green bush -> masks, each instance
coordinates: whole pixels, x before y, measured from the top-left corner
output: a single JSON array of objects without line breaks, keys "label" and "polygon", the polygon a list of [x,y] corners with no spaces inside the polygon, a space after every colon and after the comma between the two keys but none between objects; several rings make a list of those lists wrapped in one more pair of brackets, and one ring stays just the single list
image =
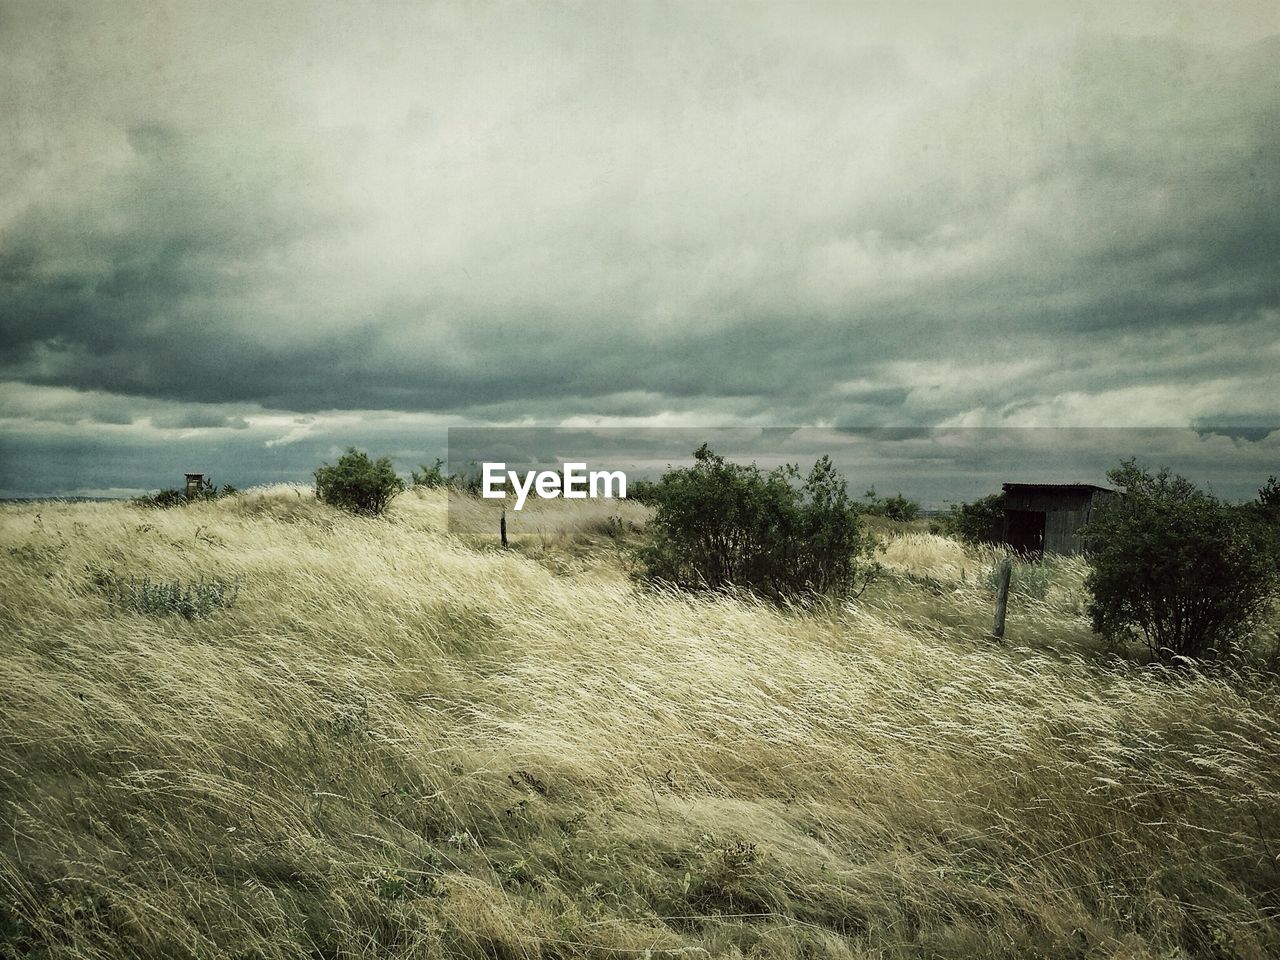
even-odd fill
[{"label": "green bush", "polygon": [[169,508],[186,505],[193,502],[215,500],[234,495],[240,491],[231,484],[225,484],[220,488],[213,484],[211,480],[205,479],[192,497],[188,497],[184,490],[172,489],[161,490],[154,494],[144,495],[134,498],[132,502],[137,506],[149,508]]},{"label": "green bush", "polygon": [[1273,474],[1258,492],[1258,503],[1264,507],[1280,509],[1280,480]]},{"label": "green bush", "polygon": [[948,514],[940,519],[940,528],[947,535],[968,543],[979,544],[992,544],[1000,542],[1003,530],[1004,516],[1004,497],[1001,492],[969,503],[952,505]]},{"label": "green bush", "polygon": [[628,482],[627,499],[644,504],[654,504],[657,499],[657,483],[652,480],[642,478],[633,480],[629,478]]},{"label": "green bush", "polygon": [[825,456],[802,479],[797,466],[790,465],[770,471],[728,462],[704,445],[695,452],[695,465],[670,471],[654,484],[651,502],[655,508],[651,542],[639,551],[642,578],[693,590],[743,589],[776,602],[824,594],[838,596],[860,593],[879,567],[869,561],[875,543],[862,527],[857,505],[848,498],[845,481]]},{"label": "green bush", "polygon": [[863,497],[868,501],[863,508],[866,513],[877,516],[882,516],[889,520],[907,522],[914,520],[919,516],[920,506],[917,502],[905,498],[900,492],[891,497],[882,497],[877,495],[875,489],[871,487]]},{"label": "green bush", "polygon": [[444,460],[438,457],[432,466],[422,465],[420,471],[411,471],[411,486],[431,489],[445,486],[448,482],[448,477],[444,471]]},{"label": "green bush", "polygon": [[482,474],[480,462],[474,460],[470,460],[465,470],[451,472],[447,478],[447,486],[452,490],[476,496],[481,495],[482,483]]},{"label": "green bush", "polygon": [[458,492],[477,496],[481,494],[482,480],[481,464],[475,460],[470,460],[465,468],[452,472],[446,471],[446,461],[438,457],[432,466],[422,465],[421,471],[411,471],[411,481],[413,486],[427,488],[445,488],[451,492]]},{"label": "green bush", "polygon": [[374,461],[367,454],[352,447],[341,457],[336,465],[324,465],[315,471],[316,497],[325,503],[354,513],[371,516],[382,515],[393,497],[404,490],[405,484],[395,472],[389,457],[382,457]]},{"label": "green bush", "polygon": [[94,574],[95,582],[112,603],[139,613],[154,615],[179,615],[189,620],[205,619],[217,610],[232,606],[239,594],[239,585],[219,578],[202,579],[193,583],[152,581],[149,577],[122,579],[109,571],[100,571]]},{"label": "green bush", "polygon": [[1273,474],[1259,491],[1257,499],[1251,506],[1262,521],[1274,525],[1280,526],[1280,480]]},{"label": "green bush", "polygon": [[165,489],[153,494],[138,496],[132,501],[136,506],[162,509],[185,505],[189,502],[184,492],[176,489]]},{"label": "green bush", "polygon": [[1139,637],[1156,657],[1164,658],[1222,659],[1237,651],[1255,623],[1277,595],[1276,533],[1252,511],[1224,503],[1180,476],[1171,476],[1167,469],[1153,475],[1129,460],[1107,475],[1123,495],[1110,498],[1097,507],[1083,531],[1090,570],[1085,585],[1091,596],[1088,607],[1095,631],[1113,642]]}]

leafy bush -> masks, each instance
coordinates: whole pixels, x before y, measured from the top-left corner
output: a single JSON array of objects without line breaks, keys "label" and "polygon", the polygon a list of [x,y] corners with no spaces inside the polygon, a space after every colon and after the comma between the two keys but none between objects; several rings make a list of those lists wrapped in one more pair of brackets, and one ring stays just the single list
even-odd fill
[{"label": "leafy bush", "polygon": [[325,503],[358,514],[373,516],[382,514],[394,496],[404,490],[405,484],[395,472],[389,457],[382,457],[375,461],[367,454],[353,447],[333,466],[326,464],[315,471],[316,497]]},{"label": "leafy bush", "polygon": [[480,462],[474,460],[470,460],[465,470],[450,473],[447,478],[447,484],[450,489],[476,496],[480,495],[482,488],[482,474]]},{"label": "leafy bush", "polygon": [[1107,475],[1123,494],[1100,503],[1083,531],[1090,570],[1085,583],[1091,597],[1088,607],[1096,632],[1114,642],[1138,635],[1155,656],[1219,659],[1233,653],[1277,594],[1276,533],[1250,511],[1224,503],[1180,476],[1171,476],[1167,469],[1153,475],[1129,460]]},{"label": "leafy bush", "polygon": [[1257,499],[1252,506],[1264,522],[1280,525],[1280,481],[1273,474],[1259,491]]},{"label": "leafy bush", "polygon": [[469,460],[465,468],[452,472],[446,471],[446,461],[438,457],[432,466],[423,465],[420,471],[411,471],[412,486],[427,488],[445,488],[452,492],[459,492],[478,496],[481,492],[483,477],[479,461]]},{"label": "leafy bush", "polygon": [[730,463],[704,445],[695,452],[695,465],[669,471],[653,486],[653,541],[639,552],[642,578],[694,590],[744,589],[771,600],[784,601],[817,594],[844,595],[860,593],[879,568],[869,560],[875,543],[863,530],[857,505],[848,498],[845,481],[826,456],[819,460],[803,480],[794,464],[766,472],[757,466]]},{"label": "leafy bush", "polygon": [[445,486],[449,479],[443,469],[444,465],[444,459],[437,458],[432,466],[422,465],[420,471],[411,471],[411,486],[431,489]]},{"label": "leafy bush", "polygon": [[189,502],[184,492],[176,489],[166,489],[150,495],[144,495],[134,498],[133,503],[137,506],[151,508],[168,508],[185,505]]},{"label": "leafy bush", "polygon": [[999,543],[1002,534],[1004,519],[1004,495],[999,493],[968,503],[952,505],[948,514],[940,520],[940,529],[948,535],[967,543],[980,544]]},{"label": "leafy bush", "polygon": [[193,583],[152,581],[149,577],[122,579],[110,572],[98,571],[93,578],[111,602],[139,613],[154,615],[179,615],[189,620],[205,619],[218,609],[230,607],[238,597],[240,585],[219,578],[202,579]]},{"label": "leafy bush", "polygon": [[656,502],[658,485],[655,481],[643,478],[635,479],[628,478],[627,499],[644,504],[652,504]]},{"label": "leafy bush", "polygon": [[1280,480],[1275,475],[1271,475],[1258,493],[1258,502],[1264,506],[1269,507],[1276,507],[1280,508]]},{"label": "leafy bush", "polygon": [[188,497],[184,490],[174,489],[161,490],[154,494],[136,497],[132,501],[136,506],[161,509],[182,506],[192,502],[214,500],[237,494],[239,489],[230,484],[226,484],[219,488],[208,479],[204,479],[193,497]]},{"label": "leafy bush", "polygon": [[920,505],[916,502],[905,498],[900,492],[891,497],[885,497],[877,496],[875,489],[871,487],[863,497],[869,502],[862,508],[869,514],[884,517],[890,520],[908,522],[916,519],[920,511]]}]

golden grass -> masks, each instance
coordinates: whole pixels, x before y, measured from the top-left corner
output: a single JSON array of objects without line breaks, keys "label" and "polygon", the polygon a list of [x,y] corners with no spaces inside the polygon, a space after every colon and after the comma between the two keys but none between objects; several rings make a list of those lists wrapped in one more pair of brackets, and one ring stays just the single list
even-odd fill
[{"label": "golden grass", "polygon": [[[566,519],[545,544],[507,551],[445,534],[443,493],[405,493],[382,521],[343,516],[290,487],[160,512],[119,504],[9,506],[0,511],[0,576],[3,580],[0,734],[0,956],[95,957],[1028,957],[1265,957],[1280,954],[1280,702],[1273,688],[1220,678],[1100,666],[1079,613],[1079,567],[1053,566],[1043,596],[1014,597],[1007,646],[989,644],[988,558],[924,533],[890,538],[882,556],[887,575],[857,603],[805,613],[728,599],[696,600],[637,591],[614,559],[564,572],[549,561],[584,544],[613,557],[595,519]],[[142,615],[112,606],[94,585],[93,569],[170,580],[217,576],[241,582],[238,603],[204,621]]]}]

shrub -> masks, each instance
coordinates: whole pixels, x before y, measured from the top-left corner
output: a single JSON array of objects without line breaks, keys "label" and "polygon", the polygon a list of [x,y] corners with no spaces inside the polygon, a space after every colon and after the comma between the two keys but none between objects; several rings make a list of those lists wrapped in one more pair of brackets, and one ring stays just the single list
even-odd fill
[{"label": "shrub", "polygon": [[216,610],[230,607],[238,597],[240,585],[217,578],[200,580],[193,583],[152,581],[149,577],[122,579],[107,570],[94,573],[94,580],[111,602],[139,613],[154,615],[180,615],[191,621],[206,618]]},{"label": "shrub", "polygon": [[1269,477],[1265,485],[1259,490],[1257,500],[1252,504],[1252,508],[1263,522],[1280,526],[1280,482],[1275,475]]},{"label": "shrub", "polygon": [[184,505],[189,502],[183,491],[175,489],[165,489],[149,495],[144,495],[134,498],[133,503],[137,506],[149,508],[169,508]]},{"label": "shrub", "polygon": [[448,478],[443,469],[444,465],[444,459],[437,458],[432,466],[422,465],[420,471],[411,471],[411,486],[431,489],[446,486]]},{"label": "shrub", "polygon": [[449,491],[479,496],[481,494],[483,477],[479,460],[469,460],[466,467],[452,472],[446,471],[446,462],[438,457],[432,466],[423,465],[420,471],[411,471],[412,485],[427,488],[445,488]]},{"label": "shrub", "polygon": [[149,508],[170,508],[185,505],[192,502],[214,500],[237,494],[239,489],[230,484],[226,484],[219,488],[208,479],[204,479],[193,497],[189,498],[184,490],[172,489],[161,490],[154,494],[135,497],[132,502],[137,506]]},{"label": "shrub", "polygon": [[1271,475],[1258,493],[1258,501],[1263,507],[1280,509],[1280,480],[1275,475]]},{"label": "shrub", "polygon": [[848,498],[845,481],[826,456],[819,460],[803,480],[794,464],[766,472],[757,467],[730,463],[704,445],[695,452],[695,465],[669,471],[653,486],[653,540],[639,552],[642,578],[687,589],[743,589],[778,602],[819,594],[846,595],[860,593],[879,567],[869,561],[875,543],[863,530],[857,505]]},{"label": "shrub", "polygon": [[867,513],[896,521],[909,522],[916,519],[919,514],[920,508],[918,503],[904,497],[900,492],[891,497],[883,497],[877,496],[875,489],[871,488],[866,493],[864,497],[868,502],[863,508]]},{"label": "shrub", "polygon": [[1004,519],[1004,494],[994,494],[969,503],[952,505],[948,514],[941,519],[940,527],[947,535],[968,543],[979,544],[994,544],[1000,541]]},{"label": "shrub", "polygon": [[627,499],[648,505],[655,503],[657,499],[657,483],[652,480],[642,478],[633,480],[629,478],[628,482]]},{"label": "shrub", "polygon": [[1167,469],[1153,475],[1129,460],[1107,475],[1122,493],[1099,504],[1083,532],[1090,571],[1085,584],[1091,596],[1088,607],[1095,631],[1113,642],[1139,636],[1155,656],[1220,659],[1234,652],[1277,593],[1276,539],[1273,530],[1248,510],[1225,504],[1180,476],[1171,476]]},{"label": "shrub", "polygon": [[367,454],[353,447],[332,466],[326,464],[315,471],[316,497],[325,503],[358,514],[373,516],[382,514],[394,496],[404,490],[406,484],[396,474],[389,458],[384,456],[374,461]]},{"label": "shrub", "polygon": [[447,484],[450,489],[475,496],[481,495],[483,477],[480,463],[475,460],[470,460],[465,470],[450,473],[447,478]]}]

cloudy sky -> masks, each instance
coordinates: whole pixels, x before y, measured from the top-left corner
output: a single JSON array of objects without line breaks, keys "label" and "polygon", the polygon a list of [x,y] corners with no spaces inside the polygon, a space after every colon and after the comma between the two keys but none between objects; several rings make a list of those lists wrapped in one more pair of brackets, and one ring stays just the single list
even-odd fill
[{"label": "cloudy sky", "polygon": [[1280,450],[1280,361],[1280,4],[1249,2],[676,2],[71,2],[0,0],[0,495],[121,494],[176,484],[185,468],[241,484],[300,478],[350,443],[392,454],[403,469],[443,453],[447,426],[484,423],[720,425],[1178,427],[1188,442],[1221,443],[1206,425],[1263,428],[1224,437],[1251,457]]}]

